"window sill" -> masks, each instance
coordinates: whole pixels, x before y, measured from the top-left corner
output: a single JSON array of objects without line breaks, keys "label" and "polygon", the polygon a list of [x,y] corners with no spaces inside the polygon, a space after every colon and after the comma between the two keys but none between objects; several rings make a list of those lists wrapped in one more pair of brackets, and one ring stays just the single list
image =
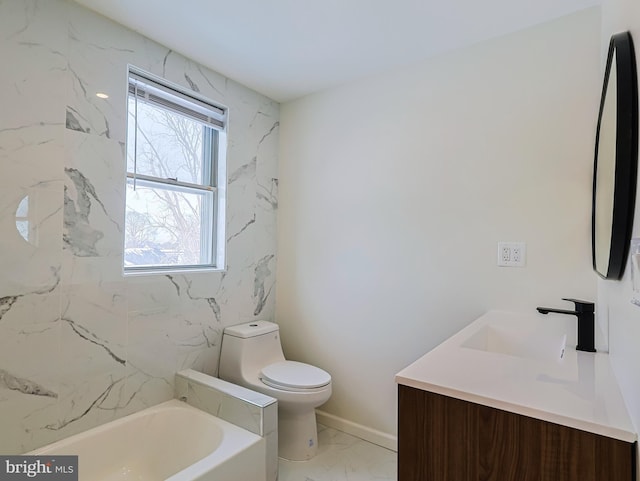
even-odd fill
[{"label": "window sill", "polygon": [[180,275],[188,274],[190,275],[194,274],[217,273],[222,273],[226,272],[226,268],[207,267],[197,268],[184,268],[176,267],[175,269],[171,268],[163,269],[155,269],[151,268],[142,270],[128,271],[123,272],[124,277],[140,277],[144,276],[169,275],[179,274]]}]

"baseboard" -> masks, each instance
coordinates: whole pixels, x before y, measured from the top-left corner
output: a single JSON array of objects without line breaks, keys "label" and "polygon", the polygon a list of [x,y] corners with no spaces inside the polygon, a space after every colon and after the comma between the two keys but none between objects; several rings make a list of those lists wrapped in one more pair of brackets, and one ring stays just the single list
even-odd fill
[{"label": "baseboard", "polygon": [[372,443],[397,452],[397,437],[365,426],[316,409],[316,417],[318,423],[328,427],[333,428]]}]

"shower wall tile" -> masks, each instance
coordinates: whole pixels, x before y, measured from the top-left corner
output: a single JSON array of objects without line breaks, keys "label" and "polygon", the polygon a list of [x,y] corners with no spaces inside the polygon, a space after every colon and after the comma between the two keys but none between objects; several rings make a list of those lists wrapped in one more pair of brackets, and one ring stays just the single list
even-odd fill
[{"label": "shower wall tile", "polygon": [[151,317],[129,314],[129,354],[127,358],[127,376],[125,390],[125,396],[132,401],[127,408],[133,412],[173,398],[173,377],[177,368],[178,351],[172,338],[172,334],[177,328],[178,324],[173,316],[165,316],[155,315]]},{"label": "shower wall tile", "polygon": [[38,425],[39,421],[49,422],[57,418],[57,402],[59,398],[59,381],[58,349],[59,323],[55,319],[50,322],[20,323],[16,315],[11,319],[3,320],[0,329],[0,411],[2,414],[2,436],[0,436],[0,452],[10,452],[16,448],[10,445],[19,440],[22,449],[28,449],[34,437],[39,435],[38,430],[45,429],[46,436],[46,425]]},{"label": "shower wall tile", "polygon": [[0,436],[0,451],[4,453],[21,453],[29,451],[32,447],[50,443],[60,438],[54,430],[49,429],[49,424],[57,419],[58,398],[54,396],[38,395],[33,394],[27,395],[20,391],[6,387],[4,379],[7,371],[0,373],[3,385],[0,394],[0,408],[3,413],[10,413],[12,415],[2,414],[2,436]]},{"label": "shower wall tile", "polygon": [[[126,142],[126,98],[127,64],[131,59],[139,42],[136,34],[124,28],[114,25],[110,21],[87,10],[79,8],[69,8],[68,27],[69,40],[68,49],[67,103],[65,113],[66,128],[71,130],[120,142]],[[96,93],[103,93],[109,96],[107,99],[97,98]]]},{"label": "shower wall tile", "polygon": [[8,153],[14,152],[21,147],[21,140],[60,140],[54,133],[52,127],[61,126],[65,118],[59,107],[64,98],[64,80],[66,76],[66,50],[67,39],[65,10],[60,2],[54,0],[50,2],[20,1],[6,1],[0,3],[0,56],[3,60],[3,68],[0,74],[0,92],[2,92],[2,114],[0,118],[0,141],[2,145],[0,152]]},{"label": "shower wall tile", "polygon": [[[175,372],[191,361],[201,369],[209,363],[217,360],[217,356],[212,350],[213,343],[217,341],[219,335],[215,327],[219,321],[213,321],[214,315],[210,303],[215,306],[215,299],[206,299],[203,293],[194,293],[191,287],[192,283],[187,275],[165,275],[149,277],[132,277],[127,279],[129,302],[129,349],[128,365],[130,372],[127,388],[131,395],[135,394],[134,402],[144,406],[156,404],[156,399],[173,399],[173,381]],[[217,283],[213,279],[212,286]]]},{"label": "shower wall tile", "polygon": [[33,125],[9,127],[4,130],[0,129],[0,163],[4,175],[0,179],[0,186],[30,188],[50,185],[63,180],[63,175],[61,164],[64,154],[64,150],[61,135],[63,131],[63,125],[39,125],[39,121],[35,120]]},{"label": "shower wall tile", "polygon": [[127,339],[127,309],[126,286],[123,282],[117,283],[104,282],[98,283],[85,282],[80,284],[69,284],[64,286],[61,293],[60,348],[60,417],[57,428],[66,435],[81,431],[115,418],[123,402],[123,392],[126,377]]},{"label": "shower wall tile", "polygon": [[13,318],[28,323],[56,320],[59,313],[59,302],[56,297],[60,283],[62,211],[61,204],[62,182],[47,182],[30,187],[11,186],[0,186],[0,252],[3,253],[0,274],[0,329],[4,321]]},{"label": "shower wall tile", "polygon": [[123,245],[125,188],[125,177],[124,144],[110,140],[66,130],[65,135],[66,156],[64,168],[64,222],[63,239],[65,251],[77,258],[112,258],[111,264],[118,267],[117,271],[109,273],[111,278],[121,278],[122,270],[121,265]]},{"label": "shower wall tile", "polygon": [[96,373],[93,378],[87,378],[82,382],[70,382],[67,378],[63,383],[63,388],[58,403],[58,419],[53,423],[49,422],[50,429],[56,431],[58,439],[64,438],[116,419],[122,416],[129,400],[124,396],[125,380],[125,371],[124,367],[109,368],[109,372]]},{"label": "shower wall tile", "polygon": [[[0,70],[0,230],[0,426],[0,451],[8,454],[28,451],[53,441],[173,398],[175,372],[191,368],[216,376],[223,327],[259,318],[273,320],[276,249],[278,104],[170,50],[68,0],[11,0],[0,3],[0,55],[11,68]],[[226,270],[218,272],[183,273],[124,277],[123,270],[127,69],[130,64],[229,108],[227,168],[221,188],[227,189]],[[95,97],[98,91],[109,95],[108,100]]]}]

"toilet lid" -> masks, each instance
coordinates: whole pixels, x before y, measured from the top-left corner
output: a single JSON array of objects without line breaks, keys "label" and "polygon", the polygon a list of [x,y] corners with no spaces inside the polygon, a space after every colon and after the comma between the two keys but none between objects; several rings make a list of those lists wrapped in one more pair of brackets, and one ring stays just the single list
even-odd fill
[{"label": "toilet lid", "polygon": [[310,389],[322,387],[328,385],[331,381],[331,376],[325,371],[319,368],[304,363],[293,361],[283,361],[271,364],[263,368],[260,376],[266,384],[275,384],[285,388]]}]

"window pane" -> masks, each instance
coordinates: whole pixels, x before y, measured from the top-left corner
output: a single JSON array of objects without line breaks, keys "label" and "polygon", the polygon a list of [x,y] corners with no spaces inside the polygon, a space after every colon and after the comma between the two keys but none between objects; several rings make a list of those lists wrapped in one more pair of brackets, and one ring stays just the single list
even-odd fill
[{"label": "window pane", "polygon": [[213,196],[212,192],[160,185],[149,182],[137,181],[135,191],[133,187],[133,182],[130,178],[127,183],[127,201],[125,231],[125,267],[164,265],[168,266],[212,264],[212,226]]},{"label": "window pane", "polygon": [[[136,146],[135,97],[129,96],[129,111],[127,157],[127,171],[162,178],[176,178],[180,181],[197,184],[210,184],[209,179],[203,179],[203,153],[205,126],[187,117],[159,107],[150,105],[141,100],[137,101],[137,144]],[[134,159],[137,154],[137,162],[134,167]]]},{"label": "window pane", "polygon": [[20,221],[16,220],[15,224],[18,231],[22,238],[28,242],[29,242],[29,221]]}]

